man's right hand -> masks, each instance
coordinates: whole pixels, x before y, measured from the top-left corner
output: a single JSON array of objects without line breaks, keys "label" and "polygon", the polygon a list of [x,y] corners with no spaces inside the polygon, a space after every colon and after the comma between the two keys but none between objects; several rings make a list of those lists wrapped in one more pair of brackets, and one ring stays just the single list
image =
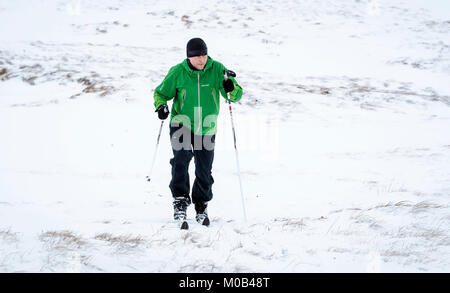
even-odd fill
[{"label": "man's right hand", "polygon": [[168,117],[169,113],[170,113],[168,108],[167,105],[162,105],[154,112],[158,112],[158,115],[159,119],[164,120]]}]

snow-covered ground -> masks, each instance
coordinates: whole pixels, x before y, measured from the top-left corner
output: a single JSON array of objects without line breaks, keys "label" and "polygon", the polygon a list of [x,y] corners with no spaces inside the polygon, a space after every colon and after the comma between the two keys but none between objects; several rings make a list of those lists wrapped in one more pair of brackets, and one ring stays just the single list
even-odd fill
[{"label": "snow-covered ground", "polygon": [[[246,1],[156,1],[132,0],[94,1],[0,0],[0,272],[450,272],[450,3],[444,0]],[[230,116],[222,99],[214,166],[214,197],[208,209],[213,222],[208,229],[195,223],[193,206],[188,209],[190,231],[180,231],[171,219],[172,209],[169,189],[171,148],[165,124],[151,183],[146,182],[160,124],[153,107],[153,91],[171,67],[185,58],[185,44],[191,37],[201,37],[207,42],[210,55],[236,72],[245,92],[241,102],[233,105],[244,193],[248,219],[244,221],[235,161]],[[191,181],[195,167],[191,163]]]}]

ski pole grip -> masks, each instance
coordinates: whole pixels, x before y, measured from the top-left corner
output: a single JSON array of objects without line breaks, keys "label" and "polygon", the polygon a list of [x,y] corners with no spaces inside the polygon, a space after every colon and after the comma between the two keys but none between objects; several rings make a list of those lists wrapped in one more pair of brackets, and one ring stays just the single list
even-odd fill
[{"label": "ski pole grip", "polygon": [[229,77],[236,77],[236,73],[234,71],[228,70],[224,70],[224,77],[226,81],[228,78]]},{"label": "ski pole grip", "polygon": [[[225,81],[227,81],[229,76],[232,77],[236,77],[236,73],[234,71],[228,70],[224,70],[224,77]],[[230,99],[228,93],[227,94],[227,100],[230,105],[230,112],[231,110],[231,106]]]}]

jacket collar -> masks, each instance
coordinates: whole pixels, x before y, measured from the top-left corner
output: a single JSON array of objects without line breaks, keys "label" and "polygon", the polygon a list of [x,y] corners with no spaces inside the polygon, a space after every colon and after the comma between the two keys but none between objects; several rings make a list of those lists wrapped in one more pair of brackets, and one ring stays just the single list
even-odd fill
[{"label": "jacket collar", "polygon": [[[209,55],[207,58],[207,62],[204,69],[202,70],[195,70],[195,72],[200,72],[198,73],[202,74],[210,69],[212,65],[213,61],[213,60]],[[186,58],[182,63],[183,68],[190,73],[193,73],[194,71],[189,65],[188,63],[188,59]]]}]

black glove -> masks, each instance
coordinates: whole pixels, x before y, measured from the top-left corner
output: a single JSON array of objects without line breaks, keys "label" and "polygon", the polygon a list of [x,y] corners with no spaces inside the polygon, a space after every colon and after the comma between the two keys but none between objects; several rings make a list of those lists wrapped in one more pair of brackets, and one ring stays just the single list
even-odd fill
[{"label": "black glove", "polygon": [[158,112],[158,115],[159,119],[164,120],[168,117],[169,113],[170,113],[168,108],[167,105],[162,105],[154,112]]},{"label": "black glove", "polygon": [[231,92],[234,90],[234,85],[232,80],[228,78],[229,79],[224,80],[223,83],[223,87],[226,93]]}]

